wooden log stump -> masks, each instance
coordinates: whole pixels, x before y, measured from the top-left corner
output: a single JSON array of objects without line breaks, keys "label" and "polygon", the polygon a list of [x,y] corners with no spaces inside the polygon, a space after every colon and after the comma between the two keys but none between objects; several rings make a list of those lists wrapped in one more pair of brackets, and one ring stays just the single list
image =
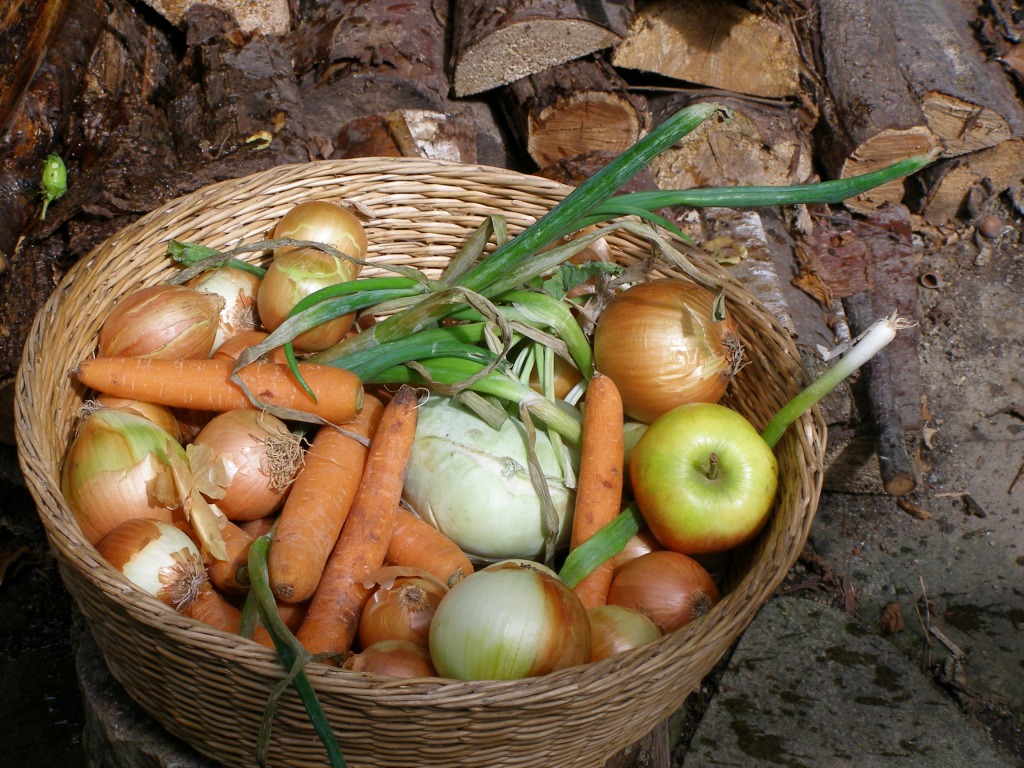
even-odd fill
[{"label": "wooden log stump", "polygon": [[454,4],[455,11],[452,66],[454,91],[457,96],[477,94],[520,79],[548,68],[607,48],[619,42],[628,30],[633,12],[632,0],[466,0]]},{"label": "wooden log stump", "polygon": [[660,0],[639,9],[626,37],[614,50],[612,63],[617,67],[651,73],[732,92],[770,98],[793,96],[799,92],[800,62],[796,43],[786,26],[777,24],[764,15],[752,13],[734,3],[717,0],[692,0],[683,4],[675,0]]},{"label": "wooden log stump", "polygon": [[[901,70],[899,50],[886,10],[890,4],[882,0],[823,0],[819,4],[819,36],[824,92],[821,102],[821,119],[818,146],[820,159],[832,178],[843,178],[875,170],[905,157],[927,153],[940,142],[930,128],[918,102],[905,79],[894,75]],[[900,202],[904,194],[904,181],[898,180],[881,186],[846,202],[847,207],[859,211],[871,211],[887,202]]]},{"label": "wooden log stump", "polygon": [[636,142],[650,128],[650,117],[644,97],[629,92],[626,82],[603,59],[587,58],[564,63],[511,83],[504,91],[502,100],[505,113],[527,155],[541,168],[563,159],[596,151],[619,154]]},{"label": "wooden log stump", "polygon": [[[0,131],[5,128],[43,58],[67,11],[70,4],[69,0],[11,0],[0,17],[0,50],[10,53],[0,58]],[[14,52],[18,55],[8,55]]]}]

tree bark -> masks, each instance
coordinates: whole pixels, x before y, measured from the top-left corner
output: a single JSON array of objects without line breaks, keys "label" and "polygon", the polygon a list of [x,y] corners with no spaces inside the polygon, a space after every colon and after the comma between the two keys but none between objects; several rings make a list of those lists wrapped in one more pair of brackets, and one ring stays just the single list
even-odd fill
[{"label": "tree bark", "polygon": [[456,96],[476,94],[507,84],[555,65],[588,55],[618,43],[627,32],[633,13],[633,0],[467,0],[455,4],[453,51],[453,83]]},{"label": "tree bark", "polygon": [[733,3],[714,0],[694,0],[684,3],[673,0],[661,0],[639,10],[626,38],[615,49],[612,61],[615,66],[651,73],[738,93],[770,98],[778,98],[795,95],[799,90],[799,59],[796,44],[788,29]]},{"label": "tree bark", "polygon": [[597,150],[620,154],[638,140],[650,128],[650,117],[645,99],[628,91],[625,81],[602,59],[587,58],[567,62],[513,82],[503,93],[503,105],[507,116],[527,154],[540,167],[551,165],[559,160]]},{"label": "tree bark", "polygon": [[[821,161],[833,178],[843,178],[874,170],[908,156],[926,153],[938,143],[905,79],[893,75],[900,70],[900,57],[886,9],[890,4],[884,0],[822,0],[819,4],[819,30],[824,92],[821,99],[822,118],[818,144]],[[846,202],[847,207],[860,211],[870,211],[887,202],[897,202],[903,199],[904,183],[900,180],[884,185]]]}]

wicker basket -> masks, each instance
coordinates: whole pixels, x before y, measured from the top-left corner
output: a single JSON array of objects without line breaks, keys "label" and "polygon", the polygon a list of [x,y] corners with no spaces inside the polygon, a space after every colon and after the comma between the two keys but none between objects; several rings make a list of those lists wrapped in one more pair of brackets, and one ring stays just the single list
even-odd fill
[{"label": "wicker basket", "polygon": [[[535,177],[497,169],[410,159],[375,158],[278,167],[246,178],[219,183],[173,201],[136,221],[76,264],[36,318],[16,383],[16,424],[21,463],[66,584],[80,608],[112,672],[132,697],[170,732],[225,766],[252,767],[258,730],[270,689],[283,675],[275,655],[268,649],[175,614],[109,569],[83,537],[59,491],[59,469],[84,393],[70,375],[79,362],[93,354],[99,327],[110,306],[133,289],[161,281],[172,272],[165,245],[172,238],[223,248],[267,238],[276,220],[295,203],[311,198],[348,199],[373,213],[367,224],[373,262],[441,268],[483,216],[500,211],[514,232],[529,224],[567,194],[568,187]],[[816,410],[792,426],[777,449],[781,479],[771,523],[753,544],[733,553],[723,599],[709,615],[651,645],[610,659],[523,681],[386,681],[317,664],[307,670],[350,764],[377,768],[427,766],[518,766],[595,768],[677,709],[754,617],[796,559],[810,528],[822,481],[825,427]],[[749,362],[732,384],[726,401],[761,427],[807,378],[792,341],[769,313],[712,263],[696,263],[711,282],[723,281],[732,313],[738,319]],[[278,702],[269,753],[272,766],[321,766],[328,761],[297,696],[290,691]],[[647,257],[651,247],[638,237],[625,236],[610,239],[626,263]]]}]

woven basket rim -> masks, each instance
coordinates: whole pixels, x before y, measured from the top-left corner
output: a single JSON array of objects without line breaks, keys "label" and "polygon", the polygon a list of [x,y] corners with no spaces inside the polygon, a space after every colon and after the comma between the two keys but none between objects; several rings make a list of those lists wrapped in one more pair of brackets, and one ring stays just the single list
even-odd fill
[{"label": "woven basket rim", "polygon": [[[476,174],[507,193],[514,206],[519,198],[531,198],[531,207],[554,202],[573,188],[558,182],[492,166],[407,158],[362,158],[289,164],[240,178],[221,181],[170,201],[143,216],[91,250],[71,270],[38,313],[16,378],[15,423],[20,464],[48,535],[69,578],[83,578],[130,615],[132,620],[157,632],[173,632],[176,641],[236,662],[271,678],[281,673],[275,652],[172,612],[105,565],[93,548],[66,522],[74,520],[61,495],[54,462],[46,457],[49,441],[60,442],[65,435],[39,432],[35,425],[48,397],[35,373],[44,358],[41,354],[69,295],[78,296],[72,284],[93,270],[104,270],[104,257],[133,235],[179,220],[187,221],[189,209],[202,209],[212,200],[213,219],[220,215],[219,200],[237,191],[240,200],[254,200],[257,188],[269,195],[302,188],[314,192],[345,180],[372,173],[378,182],[376,195],[394,181],[398,185],[420,180],[435,187],[438,199],[447,199],[444,193],[473,195],[464,191]],[[397,707],[407,701],[443,709],[462,709],[468,704],[519,709],[526,702],[539,709],[550,692],[586,686],[588,681],[635,672],[649,664],[671,667],[671,657],[704,642],[715,642],[716,622],[728,618],[746,626],[784,577],[800,551],[792,546],[777,551],[781,538],[770,541],[763,535],[756,544],[773,567],[770,580],[758,579],[753,567],[706,616],[654,643],[611,658],[539,677],[508,681],[456,681],[439,678],[387,681],[373,675],[343,671],[327,664],[313,663],[306,670],[319,691],[343,693],[355,701],[392,701]],[[808,457],[811,463],[802,468],[805,499],[787,543],[801,542],[807,537],[822,483],[826,429],[817,407],[790,428],[779,450]],[[723,270],[709,261],[699,264],[711,281],[722,281],[731,293],[759,313],[778,344],[797,361],[800,357],[793,342],[777,320]],[[387,205],[416,207],[425,201],[397,196]],[[242,232],[235,241],[262,239]],[[772,518],[780,517],[778,499]]]}]

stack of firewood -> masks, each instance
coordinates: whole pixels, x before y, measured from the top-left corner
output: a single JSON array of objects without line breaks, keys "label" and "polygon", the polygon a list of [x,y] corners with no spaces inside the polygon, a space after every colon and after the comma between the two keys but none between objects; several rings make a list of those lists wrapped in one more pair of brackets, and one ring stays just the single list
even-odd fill
[{"label": "stack of firewood", "polygon": [[[968,9],[961,0],[733,0],[457,0],[404,0],[308,0],[173,2],[166,0],[15,0],[0,23],[0,49],[23,51],[0,64],[0,330],[0,385],[13,381],[29,322],[67,267],[104,238],[165,201],[209,183],[288,163],[360,156],[412,156],[513,167],[575,184],[674,111],[696,101],[715,101],[730,107],[730,118],[713,120],[653,162],[634,187],[795,184],[865,172],[907,155],[935,151],[941,159],[916,178],[875,190],[846,204],[847,221],[803,229],[796,247],[819,257],[815,272],[805,263],[779,279],[797,282],[831,311],[839,299],[876,294],[870,244],[860,247],[861,279],[845,284],[828,258],[841,244],[848,267],[850,242],[858,239],[857,217],[879,216],[908,261],[911,213],[936,226],[964,221],[978,201],[1019,183],[1024,172],[1024,111],[1018,93],[1023,31],[1008,0],[987,0]],[[69,166],[69,192],[40,221],[39,170],[49,152],[58,152]],[[772,223],[743,219],[764,245]],[[724,217],[706,214],[704,235],[716,237]],[[899,214],[878,212],[888,203],[903,204]]]}]

